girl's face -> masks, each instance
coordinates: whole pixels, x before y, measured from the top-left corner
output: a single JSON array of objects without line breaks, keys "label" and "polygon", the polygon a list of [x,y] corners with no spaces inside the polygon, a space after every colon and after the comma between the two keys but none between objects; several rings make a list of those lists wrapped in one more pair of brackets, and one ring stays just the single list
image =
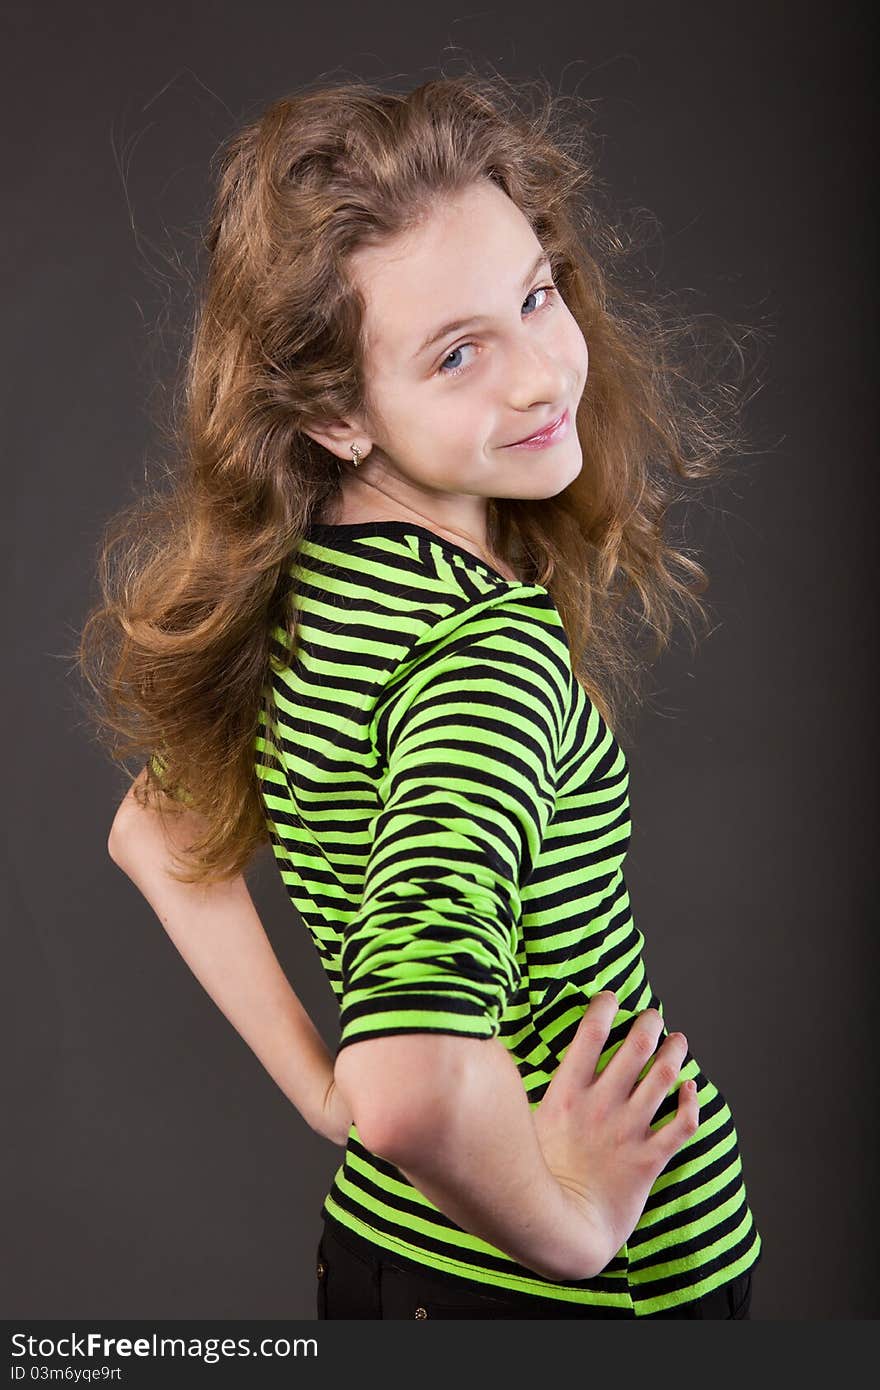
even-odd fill
[{"label": "girl's face", "polygon": [[[585,338],[553,285],[549,264],[527,219],[500,188],[486,180],[439,204],[416,232],[385,246],[362,249],[352,257],[351,272],[365,299],[365,372],[370,414],[341,430],[314,436],[350,463],[352,439],[361,447],[362,463],[348,471],[344,488],[355,508],[376,510],[376,488],[394,503],[450,525],[484,527],[488,497],[537,499],[556,495],[578,476],[583,460],[574,421],[589,369]],[[553,422],[567,411],[569,419],[562,436],[539,450],[510,446]]]}]

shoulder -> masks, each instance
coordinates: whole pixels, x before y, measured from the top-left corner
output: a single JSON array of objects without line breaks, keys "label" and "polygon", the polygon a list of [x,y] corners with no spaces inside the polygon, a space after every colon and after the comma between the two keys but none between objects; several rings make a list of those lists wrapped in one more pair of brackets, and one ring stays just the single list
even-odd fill
[{"label": "shoulder", "polygon": [[500,744],[508,736],[520,737],[539,731],[555,760],[573,707],[576,687],[561,619],[547,591],[536,586],[506,585],[477,602],[451,604],[449,610],[422,629],[376,693],[372,724],[375,746],[381,750],[415,710],[435,728],[448,724],[456,728],[481,729]]},{"label": "shoulder", "polygon": [[428,531],[402,523],[375,529],[366,523],[362,526],[322,526],[302,540],[289,568],[289,591],[298,613],[299,640],[310,654],[322,649],[344,656],[350,668],[359,667],[381,701],[412,679],[454,662],[460,674],[467,668],[475,681],[487,676],[489,666],[512,673],[520,671],[549,683],[563,702],[572,682],[567,636],[554,601],[544,586],[508,579],[477,558]]},{"label": "shoulder", "polygon": [[445,610],[422,628],[412,646],[413,658],[430,653],[439,661],[457,652],[490,653],[502,664],[531,652],[563,670],[570,666],[567,637],[558,611],[550,595],[543,587],[516,582],[506,582],[477,597],[450,594]]},{"label": "shoulder", "polygon": [[390,521],[376,523],[316,525],[302,538],[287,567],[287,587],[299,590],[305,597],[332,592],[342,603],[368,597],[374,606],[405,612],[415,597],[438,610],[513,594],[548,594],[545,589],[500,572],[474,554],[423,527]]}]

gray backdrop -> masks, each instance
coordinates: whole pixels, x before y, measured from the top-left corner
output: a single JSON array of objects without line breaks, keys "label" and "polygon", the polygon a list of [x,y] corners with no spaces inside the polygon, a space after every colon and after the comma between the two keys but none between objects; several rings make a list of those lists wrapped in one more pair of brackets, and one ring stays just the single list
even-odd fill
[{"label": "gray backdrop", "polygon": [[[652,257],[663,287],[692,289],[696,309],[776,326],[749,424],[770,446],[692,519],[692,535],[712,576],[713,630],[693,659],[681,639],[651,674],[651,701],[629,746],[633,832],[627,875],[653,986],[735,1113],[753,1212],[765,1241],[752,1310],[758,1319],[870,1318],[877,1315],[877,1076],[871,1022],[875,983],[873,869],[875,733],[868,666],[872,654],[876,444],[867,406],[876,309],[868,147],[867,45],[856,7],[593,4],[430,9],[265,3],[175,6],[7,5],[5,102],[4,439],[7,676],[5,682],[6,924],[2,1008],[9,1136],[2,1148],[3,1225],[11,1238],[0,1311],[9,1318],[312,1317],[320,1203],[343,1151],[311,1132],[197,983],[144,901],[105,853],[106,836],[125,782],[89,738],[68,656],[95,590],[93,562],[102,522],[130,497],[155,446],[154,418],[190,304],[174,258],[189,266],[209,192],[209,157],[238,120],[302,81],[358,76],[408,86],[456,66],[457,51],[513,77],[537,74],[591,99],[603,138],[603,172],[618,199],[656,213],[664,238]],[[253,893],[281,960],[332,1049],[337,1035],[333,995],[270,863],[253,878]]]}]

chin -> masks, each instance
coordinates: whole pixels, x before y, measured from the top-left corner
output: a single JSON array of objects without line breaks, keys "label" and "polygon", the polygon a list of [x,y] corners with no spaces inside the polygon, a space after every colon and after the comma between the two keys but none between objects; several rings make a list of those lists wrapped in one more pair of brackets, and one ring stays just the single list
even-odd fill
[{"label": "chin", "polygon": [[532,466],[515,493],[508,491],[497,495],[504,495],[513,500],[540,500],[558,496],[562,492],[580,475],[583,465],[582,455],[579,449],[576,460],[561,463],[555,467],[546,466],[537,458],[532,461]]}]

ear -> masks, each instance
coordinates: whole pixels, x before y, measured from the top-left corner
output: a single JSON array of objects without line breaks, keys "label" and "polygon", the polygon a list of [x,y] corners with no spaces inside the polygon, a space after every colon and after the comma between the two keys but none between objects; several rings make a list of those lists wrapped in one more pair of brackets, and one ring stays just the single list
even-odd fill
[{"label": "ear", "polygon": [[352,462],[351,448],[352,443],[358,444],[363,459],[369,451],[372,441],[365,437],[363,431],[355,421],[339,421],[324,422],[321,426],[303,430],[309,437],[345,462]]}]

